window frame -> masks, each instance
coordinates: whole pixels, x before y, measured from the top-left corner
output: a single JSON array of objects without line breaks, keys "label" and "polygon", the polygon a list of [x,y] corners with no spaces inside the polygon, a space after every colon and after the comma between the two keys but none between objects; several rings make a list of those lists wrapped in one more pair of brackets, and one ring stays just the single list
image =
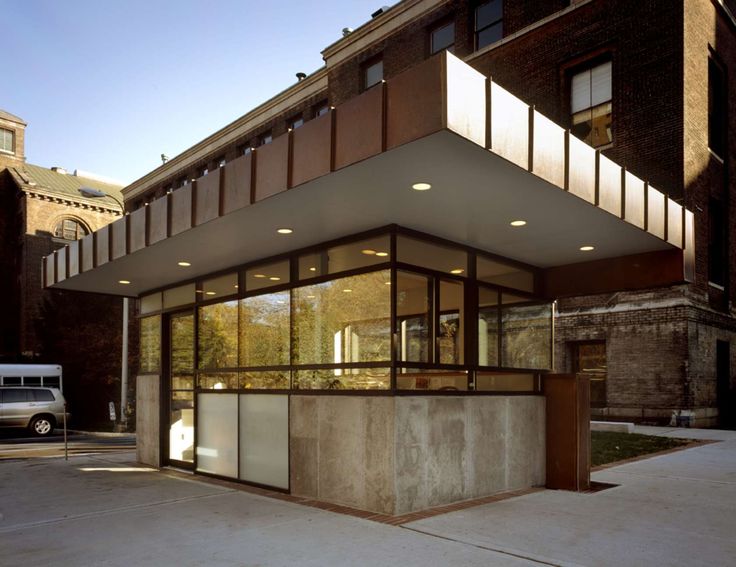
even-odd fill
[{"label": "window frame", "polygon": [[[708,59],[708,97],[707,106],[708,122],[707,126],[708,132],[708,145],[709,151],[723,161],[728,153],[728,79],[727,68],[711,48]],[[720,84],[716,85],[713,84],[715,73]],[[711,108],[717,104],[718,108]]]},{"label": "window frame", "polygon": [[[456,30],[457,27],[454,15],[449,17],[444,18],[437,22],[429,29],[427,51],[428,49],[428,55],[431,56],[446,50],[453,54],[455,48],[457,39]],[[450,26],[453,26],[452,35],[452,42],[446,46],[438,49],[434,49],[434,38],[436,33]]]},{"label": "window frame", "polygon": [[[54,238],[58,240],[62,240],[68,242],[72,242],[78,240],[91,233],[91,229],[85,222],[78,218],[70,216],[64,216],[57,220],[52,233]],[[67,230],[66,223],[74,223],[75,238],[67,238]]]},{"label": "window frame", "polygon": [[[566,87],[563,93],[564,101],[562,108],[566,109],[566,113],[568,117],[571,134],[598,150],[611,148],[615,145],[616,135],[616,125],[614,109],[615,90],[616,62],[613,50],[608,48],[604,48],[592,54],[575,60],[561,67],[561,75]],[[589,72],[609,62],[611,66],[610,81],[610,87],[611,95],[609,99],[594,106],[590,106],[573,113],[572,98],[574,77],[585,72]],[[594,109],[599,108],[606,104],[611,104],[611,140],[603,144],[596,146],[586,140],[575,135],[572,131],[574,126],[573,121],[573,115],[590,110],[592,122],[592,113]]]},{"label": "window frame", "polygon": [[[487,0],[485,1],[477,1],[474,3],[471,15],[472,20],[473,40],[473,46],[474,52],[494,44],[503,39],[504,35],[504,4],[503,0]],[[500,2],[501,6],[501,17],[484,26],[483,28],[478,29],[478,10],[485,5],[492,3],[493,2]],[[480,33],[500,23],[501,25],[501,37],[499,40],[480,46],[479,37]]]},{"label": "window frame", "polygon": [[[361,91],[366,91],[378,85],[382,84],[385,79],[385,67],[383,53],[379,53],[363,62],[361,65]],[[379,64],[381,65],[381,78],[373,83],[368,84],[368,71]]]},{"label": "window frame", "polygon": [[[0,141],[2,141],[2,145],[0,145],[0,153],[4,153],[6,154],[13,155],[17,152],[15,151],[16,143],[16,131],[6,128],[0,127]],[[10,143],[10,149],[5,149],[5,141],[6,135],[9,135]]]}]

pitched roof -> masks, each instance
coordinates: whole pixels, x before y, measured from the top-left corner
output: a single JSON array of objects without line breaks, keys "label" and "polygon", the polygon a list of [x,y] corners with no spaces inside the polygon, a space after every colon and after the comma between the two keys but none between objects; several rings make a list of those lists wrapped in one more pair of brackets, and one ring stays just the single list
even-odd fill
[{"label": "pitched roof", "polygon": [[3,119],[19,123],[25,125],[26,125],[25,121],[19,117],[1,109],[0,110],[0,119]]},{"label": "pitched roof", "polygon": [[[67,199],[98,206],[105,206],[120,210],[123,197],[121,193],[122,186],[71,174],[62,174],[40,166],[26,163],[25,164],[8,168],[13,178],[21,190],[28,191],[37,191]],[[79,190],[86,187],[103,192],[110,196],[96,198],[83,196]]]}]

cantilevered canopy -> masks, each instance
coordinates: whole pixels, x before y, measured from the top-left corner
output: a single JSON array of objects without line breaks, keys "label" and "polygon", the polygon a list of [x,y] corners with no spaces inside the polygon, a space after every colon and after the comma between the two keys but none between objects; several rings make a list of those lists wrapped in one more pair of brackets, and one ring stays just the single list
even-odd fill
[{"label": "cantilevered canopy", "polygon": [[[447,52],[396,77],[295,130],[164,197],[45,259],[45,285],[59,288],[133,296],[177,282],[384,225],[397,224],[485,250],[542,268],[552,268],[644,254],[635,258],[666,258],[668,280],[658,284],[685,280],[691,267],[693,246],[693,214],[575,138]],[[427,191],[413,189],[418,182],[432,186]],[[278,234],[279,228],[291,228],[292,234]],[[511,226],[512,221],[526,221],[525,226]]]}]

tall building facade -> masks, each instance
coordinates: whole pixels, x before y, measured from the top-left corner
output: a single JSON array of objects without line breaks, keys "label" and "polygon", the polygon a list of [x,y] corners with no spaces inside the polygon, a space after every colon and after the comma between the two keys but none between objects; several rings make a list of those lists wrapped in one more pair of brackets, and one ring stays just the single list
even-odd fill
[{"label": "tall building facade", "polygon": [[381,10],[323,51],[325,66],[122,190],[129,215],[49,255],[42,264],[46,287],[136,297],[140,304],[141,362],[137,377],[138,453],[141,462],[177,466],[380,513],[400,514],[502,491],[551,483],[561,468],[587,470],[586,439],[561,437],[563,424],[584,424],[567,431],[588,431],[588,379],[595,413],[621,418],[708,425],[726,416],[733,387],[733,256],[726,237],[733,229],[729,192],[733,128],[727,125],[734,26],[727,5],[703,0],[674,6],[665,0],[545,2],[407,0]]},{"label": "tall building facade", "polygon": [[693,284],[634,291],[558,297],[555,369],[588,373],[592,380],[593,415],[644,422],[674,422],[703,426],[729,423],[734,412],[734,312],[736,256],[734,244],[734,72],[729,68],[736,59],[734,6],[728,2],[703,0],[676,3],[652,0],[634,4],[615,0],[524,2],[406,1],[379,12],[370,21],[323,50],[326,66],[123,190],[128,208],[133,209],[194,179],[353,98],[380,81],[393,77],[446,48],[614,161],[696,213],[697,276]]}]

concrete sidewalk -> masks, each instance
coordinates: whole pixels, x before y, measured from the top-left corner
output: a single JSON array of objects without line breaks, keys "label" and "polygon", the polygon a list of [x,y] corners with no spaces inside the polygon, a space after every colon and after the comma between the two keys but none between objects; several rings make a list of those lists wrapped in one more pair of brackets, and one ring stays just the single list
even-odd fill
[{"label": "concrete sidewalk", "polygon": [[53,458],[0,463],[0,563],[11,565],[156,565],[415,565],[419,566],[450,565],[730,565],[736,555],[733,527],[736,522],[736,438],[611,468],[594,474],[594,479],[619,486],[592,494],[544,491],[394,527],[261,496],[199,480],[176,478],[132,463],[130,454],[76,457],[67,462]]}]

